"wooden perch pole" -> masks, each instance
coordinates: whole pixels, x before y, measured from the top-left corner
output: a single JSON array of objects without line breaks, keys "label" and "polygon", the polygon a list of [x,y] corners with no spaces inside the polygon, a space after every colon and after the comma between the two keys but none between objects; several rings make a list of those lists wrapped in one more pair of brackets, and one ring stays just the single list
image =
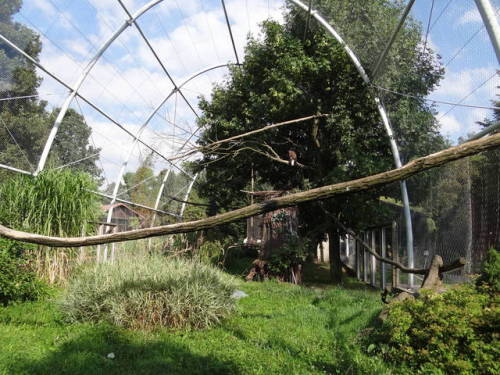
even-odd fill
[{"label": "wooden perch pole", "polygon": [[292,206],[302,203],[330,198],[339,195],[349,194],[374,188],[407,178],[420,172],[443,165],[452,161],[476,154],[480,152],[492,149],[500,146],[500,133],[485,138],[465,143],[412,161],[398,169],[395,169],[359,179],[316,188],[244,207],[239,209],[200,220],[173,224],[104,235],[68,238],[47,236],[18,231],[0,225],[0,236],[15,240],[39,244],[54,247],[71,247],[86,246],[139,239],[170,234],[191,232],[210,228],[278,209]]}]

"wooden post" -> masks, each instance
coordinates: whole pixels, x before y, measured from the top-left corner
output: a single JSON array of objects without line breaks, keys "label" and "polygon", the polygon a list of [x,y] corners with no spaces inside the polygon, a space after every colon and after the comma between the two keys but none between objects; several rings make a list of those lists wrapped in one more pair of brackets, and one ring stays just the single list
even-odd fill
[{"label": "wooden post", "polygon": [[[399,260],[399,251],[398,234],[398,230],[397,223],[394,221],[392,225],[392,257],[393,261],[398,262]],[[392,270],[392,286],[393,288],[397,288],[399,284],[399,270],[395,267],[393,265]]]},{"label": "wooden post", "polygon": [[[370,273],[371,285],[375,287],[376,287],[376,260],[373,254],[370,257]],[[369,233],[371,233],[371,245],[373,250],[376,251],[376,234],[375,230],[373,230]]]},{"label": "wooden post", "polygon": [[[385,258],[387,256],[386,251],[386,228],[382,228],[381,231],[381,256]],[[385,290],[386,284],[386,265],[384,262],[380,262],[381,264],[381,280],[380,285],[382,290]]]}]

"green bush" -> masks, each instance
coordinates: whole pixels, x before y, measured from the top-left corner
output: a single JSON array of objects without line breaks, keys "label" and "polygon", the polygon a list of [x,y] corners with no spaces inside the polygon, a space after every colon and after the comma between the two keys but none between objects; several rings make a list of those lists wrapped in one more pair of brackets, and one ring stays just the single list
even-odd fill
[{"label": "green bush", "polygon": [[234,300],[230,297],[235,288],[234,279],[212,266],[197,261],[157,256],[148,256],[141,258],[130,257],[114,263],[84,268],[75,274],[69,285],[62,302],[62,309],[70,321],[88,321],[93,322],[106,321],[123,327],[135,329],[151,329],[157,327],[167,327],[175,329],[186,328],[200,329],[216,324],[229,314],[234,307]]},{"label": "green bush", "polygon": [[215,265],[219,265],[223,262],[224,258],[224,248],[222,242],[215,240],[217,241],[206,241],[201,245],[197,251],[196,255],[201,261],[206,263]]},{"label": "green bush", "polygon": [[500,311],[498,307],[498,296],[482,292],[469,283],[452,289],[442,294],[434,294],[424,291],[419,298],[390,305],[387,318],[374,335],[377,346],[370,345],[369,349],[376,348],[385,358],[396,363],[402,363],[421,374],[443,375],[448,374],[481,375],[500,374],[500,367],[498,361],[500,350],[498,339],[498,329],[500,322]]},{"label": "green bush", "polygon": [[478,280],[478,285],[482,287],[491,288],[491,291],[495,293],[500,293],[500,253],[496,250],[492,248],[489,251],[486,259],[483,266],[483,270],[482,274]]},{"label": "green bush", "polygon": [[18,301],[35,300],[45,295],[47,291],[45,284],[38,280],[35,273],[31,268],[29,259],[26,250],[33,249],[33,245],[28,245],[5,239],[0,238],[0,305],[6,305]]}]

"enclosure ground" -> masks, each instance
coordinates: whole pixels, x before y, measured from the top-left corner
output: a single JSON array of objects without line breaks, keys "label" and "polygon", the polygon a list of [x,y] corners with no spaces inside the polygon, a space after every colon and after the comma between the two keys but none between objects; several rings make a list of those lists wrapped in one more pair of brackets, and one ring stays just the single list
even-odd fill
[{"label": "enclosure ground", "polygon": [[[57,374],[212,374],[389,374],[389,368],[378,360],[363,354],[358,339],[365,328],[371,325],[381,306],[379,294],[355,283],[348,283],[343,287],[310,288],[272,282],[258,283],[242,283],[240,288],[250,295],[238,302],[237,312],[217,328],[194,332],[133,332],[115,328],[109,325],[66,324],[58,312],[56,304],[52,301],[25,303],[0,309],[0,375],[28,374],[32,375]],[[114,353],[115,359],[107,359],[108,353]]]}]

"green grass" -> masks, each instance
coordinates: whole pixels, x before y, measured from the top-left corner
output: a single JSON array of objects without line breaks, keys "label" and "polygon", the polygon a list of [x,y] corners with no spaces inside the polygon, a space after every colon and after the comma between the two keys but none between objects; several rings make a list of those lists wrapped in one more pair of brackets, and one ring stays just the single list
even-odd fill
[{"label": "green grass", "polygon": [[[351,282],[340,288],[309,288],[271,282],[259,283],[241,283],[240,288],[250,295],[238,302],[237,311],[219,326],[210,330],[169,332],[162,330],[147,333],[129,331],[104,324],[65,324],[53,301],[25,303],[0,309],[0,375],[28,374],[32,375],[127,374],[326,374],[396,374],[379,360],[363,354],[357,340],[366,328],[370,326],[381,307],[379,294]],[[115,353],[116,359],[107,359],[106,354]]]}]

